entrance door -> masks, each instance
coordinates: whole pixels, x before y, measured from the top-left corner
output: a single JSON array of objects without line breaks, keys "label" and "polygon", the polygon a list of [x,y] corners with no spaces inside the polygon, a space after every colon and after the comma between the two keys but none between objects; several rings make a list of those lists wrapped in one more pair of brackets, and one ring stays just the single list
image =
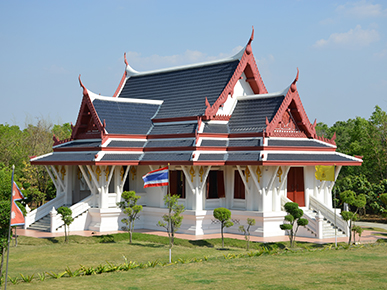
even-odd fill
[{"label": "entrance door", "polygon": [[299,203],[297,204],[301,207],[305,207],[304,183],[304,174],[303,167],[292,167],[289,171],[287,179],[287,197],[294,202]]}]

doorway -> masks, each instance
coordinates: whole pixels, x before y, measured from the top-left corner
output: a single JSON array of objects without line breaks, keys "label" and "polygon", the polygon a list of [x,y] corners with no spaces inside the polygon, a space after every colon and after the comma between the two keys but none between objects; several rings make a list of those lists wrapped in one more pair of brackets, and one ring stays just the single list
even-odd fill
[{"label": "doorway", "polygon": [[304,207],[305,205],[304,183],[304,172],[303,167],[292,167],[289,171],[287,178],[287,197],[292,201],[298,203],[299,207]]}]

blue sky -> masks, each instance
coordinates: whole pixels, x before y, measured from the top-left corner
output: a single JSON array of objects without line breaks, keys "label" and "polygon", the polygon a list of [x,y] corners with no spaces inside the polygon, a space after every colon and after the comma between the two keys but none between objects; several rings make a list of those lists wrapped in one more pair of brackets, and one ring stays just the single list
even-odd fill
[{"label": "blue sky", "polygon": [[0,0],[0,84],[1,91],[0,124],[19,125],[22,129],[26,123],[42,117],[50,120],[54,123],[76,122],[83,92],[78,84],[78,74],[88,90],[107,96],[113,95],[124,71],[123,54],[127,53],[129,64],[138,72],[222,58],[233,55],[247,43],[254,25],[255,31],[253,50],[262,78],[269,92],[282,91],[295,79],[298,66],[300,74],[297,86],[305,109],[311,122],[316,119],[329,125],[358,116],[368,119],[377,104],[387,112],[387,3],[383,1],[309,1],[305,0],[263,1],[139,1],[79,1],[10,1]]}]

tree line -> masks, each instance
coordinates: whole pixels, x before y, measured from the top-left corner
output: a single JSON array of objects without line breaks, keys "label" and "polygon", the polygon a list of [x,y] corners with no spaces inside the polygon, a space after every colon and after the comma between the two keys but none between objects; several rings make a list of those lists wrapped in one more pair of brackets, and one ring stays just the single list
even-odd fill
[{"label": "tree line", "polygon": [[369,119],[358,117],[344,121],[339,121],[330,127],[323,123],[316,124],[316,131],[319,136],[324,136],[330,138],[336,133],[336,137],[337,151],[343,153],[353,156],[362,156],[363,162],[362,166],[344,166],[341,170],[335,185],[334,189],[338,195],[343,192],[350,190],[354,192],[358,195],[363,194],[366,196],[366,205],[362,210],[362,214],[375,214],[379,215],[387,213],[386,206],[380,199],[380,195],[387,192],[387,114],[377,105]]},{"label": "tree line", "polygon": [[55,188],[48,174],[43,166],[32,166],[29,162],[31,157],[40,155],[52,152],[53,140],[53,134],[60,139],[65,139],[71,137],[71,125],[67,123],[60,125],[58,124],[54,125],[49,121],[43,118],[38,118],[35,124],[29,124],[23,130],[18,126],[6,124],[0,124],[0,200],[9,197],[11,186],[11,167],[15,164],[15,180],[23,191],[26,198],[26,203],[32,206],[39,206],[46,201],[55,197]]}]

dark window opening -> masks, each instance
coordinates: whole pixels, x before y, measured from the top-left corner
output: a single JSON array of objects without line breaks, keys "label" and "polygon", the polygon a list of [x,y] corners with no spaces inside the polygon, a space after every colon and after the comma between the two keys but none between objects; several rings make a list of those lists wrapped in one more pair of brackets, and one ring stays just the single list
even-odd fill
[{"label": "dark window opening", "polygon": [[[130,186],[129,188],[130,173],[129,172],[125,180],[124,184],[123,191],[129,191],[130,189],[129,190]],[[123,166],[123,170],[124,168],[123,173],[124,171],[123,178],[125,175],[125,173],[127,169],[127,166]]]},{"label": "dark window opening", "polygon": [[[239,171],[235,170],[237,171],[234,171],[234,199],[245,199],[245,186],[240,175]],[[243,173],[244,175],[244,171],[242,171]]]},{"label": "dark window opening", "polygon": [[224,178],[224,174],[223,171],[210,171],[208,177],[207,176],[206,189],[206,198],[209,199],[220,198],[224,198],[225,196]]},{"label": "dark window opening", "polygon": [[179,170],[172,170],[174,171],[170,171],[170,191],[171,195],[177,195],[181,198],[186,198],[185,193],[185,177],[183,171]]}]

